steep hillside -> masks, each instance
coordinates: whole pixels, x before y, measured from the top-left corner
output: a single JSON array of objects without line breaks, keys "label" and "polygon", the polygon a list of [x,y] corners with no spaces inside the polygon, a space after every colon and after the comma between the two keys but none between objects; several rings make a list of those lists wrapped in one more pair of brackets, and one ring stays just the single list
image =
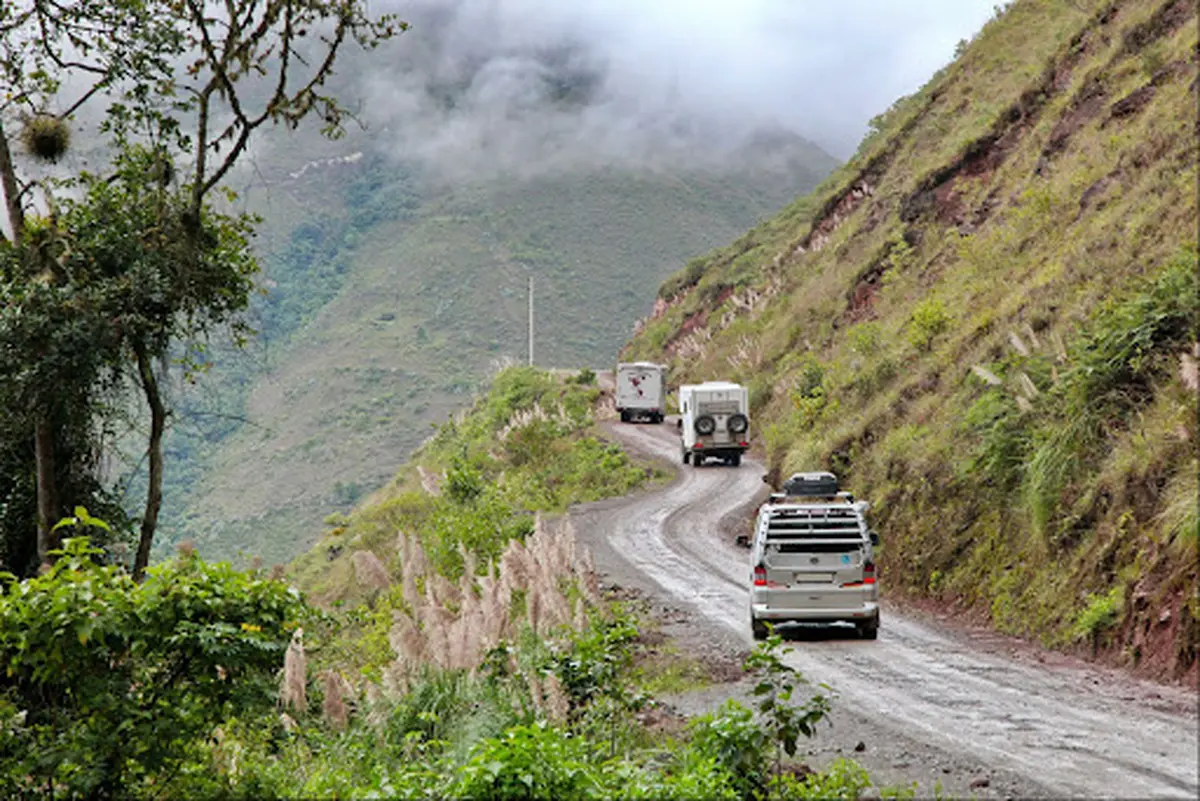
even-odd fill
[{"label": "steep hillside", "polygon": [[660,171],[565,169],[525,177],[497,175],[475,183],[448,182],[383,153],[387,132],[371,131],[350,142],[324,146],[301,139],[293,147],[265,154],[246,198],[266,216],[262,245],[268,292],[257,312],[262,338],[241,358],[222,353],[202,396],[189,397],[176,443],[161,553],[186,536],[208,557],[231,557],[240,551],[277,563],[303,551],[329,513],[348,510],[361,495],[383,485],[430,431],[430,425],[466,403],[498,361],[526,358],[527,277],[535,277],[538,365],[608,365],[673,264],[726,240],[812,186],[835,165],[829,156],[795,136],[760,142],[718,168],[676,166]]},{"label": "steep hillside", "polygon": [[1192,0],[1018,0],[989,22],[953,63],[875,120],[856,157],[811,194],[721,250],[691,262],[662,286],[657,305],[624,353],[671,360],[676,381],[729,377],[750,385],[759,438],[774,471],[832,467],[873,504],[885,540],[884,569],[889,590],[979,614],[1000,628],[1058,646],[1079,645],[1161,675],[1196,674],[1197,625],[1197,263],[1197,19]]}]

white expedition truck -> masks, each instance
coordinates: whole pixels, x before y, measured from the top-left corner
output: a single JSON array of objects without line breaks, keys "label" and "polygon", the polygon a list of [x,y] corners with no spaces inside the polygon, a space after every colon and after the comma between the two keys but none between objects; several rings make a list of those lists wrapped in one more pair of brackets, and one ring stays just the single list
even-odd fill
[{"label": "white expedition truck", "polygon": [[759,510],[751,543],[750,568],[750,622],[754,640],[764,639],[768,633],[767,623],[853,624],[861,638],[876,640],[880,620],[874,551],[879,542],[878,534],[869,528],[865,515],[870,504],[855,500],[849,492],[840,492],[833,473],[796,473],[784,483],[783,492],[774,494]]},{"label": "white expedition truck", "polygon": [[735,383],[714,381],[695,385],[682,385],[679,390],[681,449],[683,462],[699,466],[709,459],[719,459],[732,466],[740,465],[742,455],[749,447],[748,393],[746,388]]},{"label": "white expedition truck", "polygon": [[622,422],[629,422],[640,418],[656,424],[663,421],[666,409],[666,366],[649,362],[635,362],[631,363],[618,363],[616,373],[615,406]]}]

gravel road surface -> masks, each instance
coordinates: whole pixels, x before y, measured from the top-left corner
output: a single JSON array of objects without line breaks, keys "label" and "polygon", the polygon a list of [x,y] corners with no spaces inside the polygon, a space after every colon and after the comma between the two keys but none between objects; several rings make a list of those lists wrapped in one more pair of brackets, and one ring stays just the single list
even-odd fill
[{"label": "gravel road surface", "polygon": [[[1196,697],[1187,690],[1156,685],[1087,666],[1051,667],[1010,654],[993,641],[899,612],[886,602],[886,589],[879,640],[859,641],[849,629],[797,630],[791,637],[789,662],[813,682],[827,684],[836,695],[831,728],[813,739],[810,753],[818,763],[840,753],[858,759],[882,783],[917,783],[924,794],[940,785],[946,792],[983,797],[1200,798]],[[747,588],[749,569],[747,551],[734,545],[721,523],[761,499],[763,466],[748,460],[740,467],[683,467],[671,485],[649,493],[576,507],[570,514],[581,541],[591,549],[598,568],[612,584],[638,589],[667,610],[675,610],[672,623],[681,642],[735,654],[750,649]],[[609,424],[609,433],[631,450],[679,463],[678,438],[673,420],[660,426]],[[725,685],[676,701],[689,714],[710,710],[745,687]]]}]

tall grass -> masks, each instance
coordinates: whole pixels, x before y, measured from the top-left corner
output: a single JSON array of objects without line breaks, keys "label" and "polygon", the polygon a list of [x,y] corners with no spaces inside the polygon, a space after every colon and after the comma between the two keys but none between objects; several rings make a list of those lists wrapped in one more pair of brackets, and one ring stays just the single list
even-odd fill
[{"label": "tall grass", "polygon": [[1200,461],[1194,455],[1182,467],[1165,491],[1160,518],[1163,530],[1170,544],[1181,556],[1194,562],[1200,547],[1200,467]]},{"label": "tall grass", "polygon": [[1112,433],[1122,427],[1132,411],[1146,406],[1153,397],[1155,380],[1171,378],[1178,351],[1197,339],[1200,322],[1200,283],[1197,279],[1195,246],[1188,246],[1138,286],[1100,307],[1068,350],[1068,363],[1040,409],[1024,486],[1026,501],[1035,530],[1044,536],[1059,510],[1063,490],[1088,466],[1094,464]]}]

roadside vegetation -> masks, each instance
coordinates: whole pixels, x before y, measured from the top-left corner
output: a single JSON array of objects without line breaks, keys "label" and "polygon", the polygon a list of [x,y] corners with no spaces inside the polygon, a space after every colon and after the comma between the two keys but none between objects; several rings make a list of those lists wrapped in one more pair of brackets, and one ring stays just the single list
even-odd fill
[{"label": "roadside vegetation", "polygon": [[[749,707],[731,701],[714,713],[687,721],[666,719],[650,690],[678,688],[678,681],[651,658],[634,609],[604,596],[568,525],[530,510],[558,511],[572,501],[629,491],[656,475],[596,438],[589,419],[598,392],[587,373],[564,379],[526,367],[500,372],[489,395],[437,432],[398,482],[335,527],[294,569],[297,582],[316,591],[303,595],[278,572],[205,563],[188,547],[135,583],[122,567],[104,565],[85,537],[105,526],[82,509],[63,525],[73,534],[49,573],[31,579],[0,575],[0,793],[27,797],[152,798],[594,798],[857,799],[872,782],[863,768],[846,759],[815,773],[797,761],[798,746],[823,726],[829,699],[782,661],[787,649],[776,635],[758,646],[745,665],[758,678]],[[883,788],[880,797],[912,797],[911,789]]]},{"label": "roadside vegetation", "polygon": [[884,541],[882,564],[890,591],[929,598],[985,617],[1000,629],[1058,647],[1077,648],[1166,677],[1196,676],[1200,613],[1197,603],[1197,271],[1196,5],[1172,0],[1017,1],[1003,8],[926,86],[876,118],[857,155],[813,193],[723,249],[689,263],[662,286],[657,312],[644,321],[625,355],[670,360],[676,382],[722,377],[747,383],[771,470],[833,469],[872,504]]},{"label": "roadside vegetation", "polygon": [[289,569],[300,586],[326,602],[360,597],[371,588],[355,576],[355,554],[371,553],[382,565],[398,567],[397,535],[401,533],[425,554],[434,572],[457,581],[468,557],[481,565],[499,557],[510,541],[520,541],[534,531],[537,515],[563,513],[570,504],[623,494],[666,477],[659,467],[634,463],[616,443],[606,441],[594,423],[593,408],[602,394],[591,371],[564,376],[534,368],[511,366],[496,374],[489,392],[438,427],[390,483],[366,499],[352,513],[331,515],[321,539]]}]

